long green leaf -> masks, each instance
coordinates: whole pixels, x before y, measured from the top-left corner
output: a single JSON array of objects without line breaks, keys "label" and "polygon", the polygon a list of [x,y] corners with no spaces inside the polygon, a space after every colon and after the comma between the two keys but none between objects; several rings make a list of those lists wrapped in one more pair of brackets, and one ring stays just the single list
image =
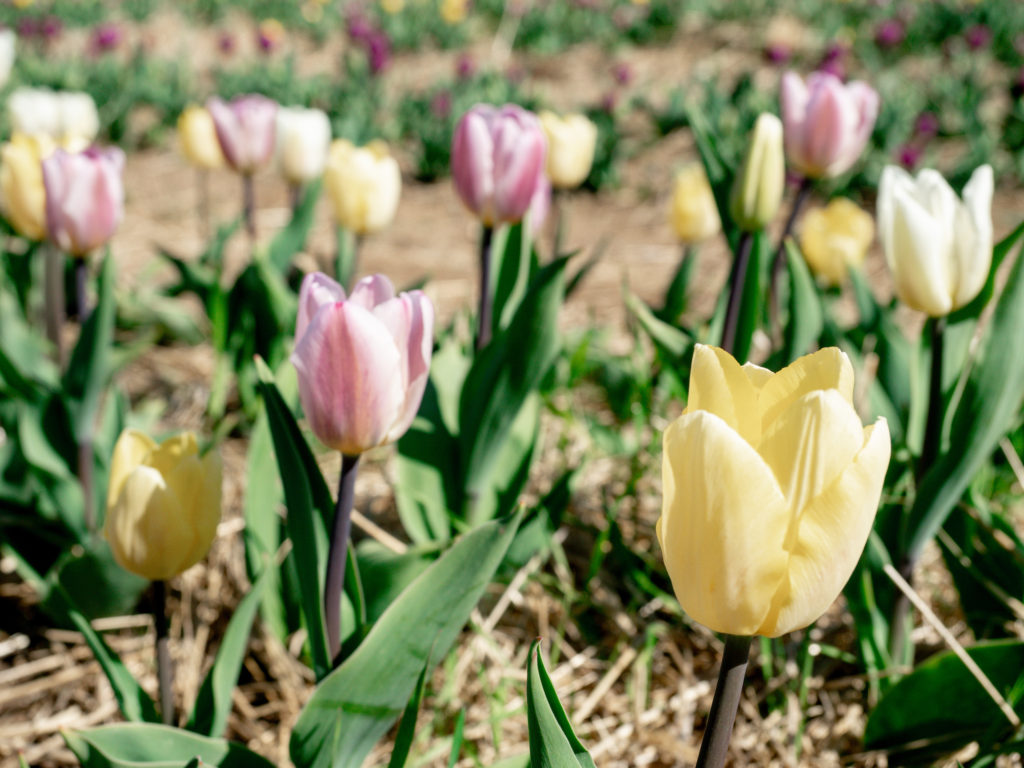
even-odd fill
[{"label": "long green leaf", "polygon": [[84,731],[63,731],[62,735],[68,747],[76,756],[84,768],[180,768],[197,758],[205,765],[220,768],[273,768],[273,763],[240,745],[225,740],[205,737],[168,726],[152,724],[116,724]]},{"label": "long green leaf", "polygon": [[414,690],[402,715],[392,752],[387,768],[403,768],[407,760],[415,734],[416,722],[420,706],[426,687],[426,678],[430,663],[428,659],[418,679]]},{"label": "long green leaf", "polygon": [[406,705],[427,658],[443,659],[499,566],[520,522],[521,512],[511,518],[486,524],[459,539],[442,557],[415,580],[387,609],[355,651],[320,683],[296,723],[291,737],[290,752],[295,768],[358,768],[378,740],[388,731]]},{"label": "long green leaf", "polygon": [[294,256],[304,248],[308,234],[312,226],[316,204],[319,197],[321,182],[317,181],[306,188],[299,205],[293,214],[288,225],[276,235],[269,247],[268,254],[269,261],[280,274],[286,272],[289,267]]},{"label": "long green leaf", "polygon": [[531,764],[533,768],[595,768],[595,764],[589,753],[576,736],[559,699],[541,658],[539,642],[535,641],[530,649],[527,685],[527,711]]},{"label": "long green leaf", "polygon": [[812,276],[803,257],[792,239],[787,239],[786,244],[790,281],[789,308],[789,317],[785,330],[785,347],[787,362],[791,362],[797,358],[809,352],[822,333],[824,320],[821,298]]}]

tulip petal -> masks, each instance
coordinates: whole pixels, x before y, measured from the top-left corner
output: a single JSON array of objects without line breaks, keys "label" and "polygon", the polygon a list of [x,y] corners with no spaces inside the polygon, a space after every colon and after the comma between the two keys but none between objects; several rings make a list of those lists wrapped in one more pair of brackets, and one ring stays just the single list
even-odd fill
[{"label": "tulip petal", "polygon": [[785,581],[774,599],[772,609],[756,633],[772,638],[806,626],[821,616],[840,593],[853,571],[866,543],[875,518],[891,449],[888,427],[884,419],[879,419],[875,424],[864,429],[864,446],[830,486],[804,509],[801,515]]},{"label": "tulip petal", "polygon": [[402,381],[405,394],[404,402],[397,419],[388,431],[386,442],[395,441],[408,430],[419,408],[428,378],[433,342],[433,306],[421,291],[412,291],[377,307],[374,314],[391,332],[403,357]]},{"label": "tulip petal", "polygon": [[362,278],[352,290],[349,300],[371,312],[376,307],[395,298],[395,291],[392,283],[386,276],[378,273]]},{"label": "tulip petal", "polygon": [[494,144],[490,126],[497,118],[497,110],[491,105],[478,104],[463,116],[458,125],[453,140],[451,167],[455,187],[465,205],[475,214],[482,217],[486,223],[493,224],[494,210],[486,210],[493,206],[494,186]]},{"label": "tulip petal", "polygon": [[971,301],[980,291],[987,279],[992,259],[992,224],[991,209],[994,186],[992,166],[984,165],[975,170],[963,191],[963,202],[957,206],[953,260],[954,284],[953,309],[959,308]]},{"label": "tulip petal", "polygon": [[201,459],[197,456],[189,456],[182,460],[166,478],[167,485],[175,494],[181,505],[178,514],[178,524],[193,533],[191,545],[182,551],[178,567],[178,573],[192,566],[206,555],[215,536],[220,517],[222,474],[222,466],[219,454],[211,450]]},{"label": "tulip petal", "polygon": [[839,78],[830,77],[812,92],[807,107],[807,129],[804,133],[804,142],[802,158],[806,175],[816,178],[841,172],[839,168],[845,159],[843,155],[844,144],[855,129],[858,118]]},{"label": "tulip petal", "polygon": [[774,595],[783,581],[788,554],[783,547],[789,521],[788,505],[771,472],[754,449],[719,417],[703,410],[681,416],[665,431],[663,469],[664,502],[657,532],[672,585],[683,609],[694,619],[715,631],[751,636],[763,624]]},{"label": "tulip petal", "polygon": [[720,348],[696,344],[691,367],[688,402],[685,413],[705,411],[715,414],[746,440],[752,446],[757,446],[761,438],[761,417],[758,410],[756,390],[748,375],[732,356]]},{"label": "tulip petal", "polygon": [[343,301],[346,299],[345,289],[337,282],[322,272],[309,273],[303,280],[300,289],[295,335],[296,341],[300,340],[320,307],[325,304]]},{"label": "tulip petal", "polygon": [[760,391],[759,402],[762,424],[770,425],[799,399],[816,390],[837,390],[848,403],[852,403],[854,383],[854,372],[848,356],[836,347],[829,347],[800,358],[778,372],[765,382]]},{"label": "tulip petal", "polygon": [[110,463],[110,469],[108,485],[108,507],[115,503],[120,494],[126,479],[134,470],[146,462],[147,457],[158,446],[149,436],[140,431],[133,429],[126,429],[121,434],[115,444]]},{"label": "tulip petal", "polygon": [[181,523],[182,507],[174,492],[169,489],[159,471],[149,466],[140,466],[128,475],[114,505],[108,512],[107,537],[116,561],[126,569],[152,580],[166,580],[177,574],[182,555],[191,546],[193,534],[191,527]]}]

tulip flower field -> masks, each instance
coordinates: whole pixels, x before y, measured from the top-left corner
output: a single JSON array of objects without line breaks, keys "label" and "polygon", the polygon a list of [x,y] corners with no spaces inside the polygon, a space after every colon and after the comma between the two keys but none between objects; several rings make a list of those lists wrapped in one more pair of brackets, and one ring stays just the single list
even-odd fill
[{"label": "tulip flower field", "polygon": [[244,768],[722,766],[1021,766],[1024,743],[1024,321],[1024,5],[1013,0],[780,1],[512,0],[13,0],[0,11],[0,766]]}]

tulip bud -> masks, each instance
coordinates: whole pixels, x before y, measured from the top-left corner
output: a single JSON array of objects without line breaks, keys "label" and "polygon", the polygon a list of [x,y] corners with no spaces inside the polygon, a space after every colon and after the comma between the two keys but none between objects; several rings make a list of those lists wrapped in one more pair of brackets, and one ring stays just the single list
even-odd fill
[{"label": "tulip bud", "polygon": [[872,217],[847,198],[835,198],[824,208],[816,208],[807,212],[803,218],[800,240],[801,251],[810,269],[827,285],[836,286],[844,282],[850,268],[858,268],[862,265],[874,234],[874,223]]},{"label": "tulip bud", "polygon": [[319,272],[305,277],[300,290],[295,349],[291,359],[298,373],[300,400],[313,433],[327,446],[351,457],[399,438],[406,432],[418,411],[428,377],[433,344],[434,306],[420,290],[395,296],[393,285],[381,274],[362,279],[347,298],[341,285]]},{"label": "tulip bud", "polygon": [[73,151],[84,149],[94,140],[99,130],[99,117],[92,97],[83,92],[56,92],[48,89],[18,88],[8,97],[7,106],[13,132],[31,136],[43,135]]},{"label": "tulip bud", "polygon": [[540,123],[546,137],[548,146],[546,171],[552,185],[559,189],[571,189],[577,187],[584,182],[590,172],[593,161],[598,133],[596,125],[582,114],[572,114],[561,117],[550,111],[544,111],[539,114]]},{"label": "tulip bud", "polygon": [[167,580],[189,568],[205,556],[215,536],[221,509],[222,466],[219,455],[213,450],[201,457],[194,434],[187,432],[158,444],[137,430],[125,430],[117,440],[111,462],[104,533],[116,561],[127,570],[151,580]]},{"label": "tulip bud", "polygon": [[177,126],[181,150],[188,161],[199,169],[214,170],[223,167],[225,160],[219,144],[213,120],[207,109],[197,105],[191,105],[184,110],[178,120]]},{"label": "tulip bud", "polygon": [[901,168],[887,165],[880,180],[877,208],[879,235],[899,298],[906,304],[933,317],[942,317],[965,305],[977,296],[987,279],[992,261],[992,231],[991,208],[994,183],[992,167],[985,165],[976,169],[963,191],[963,201],[959,199],[944,178],[934,170],[924,169],[914,178]]},{"label": "tulip bud", "polygon": [[61,133],[59,140],[67,150],[77,151],[85,148],[95,139],[99,131],[99,118],[95,102],[89,94],[82,92],[62,92],[59,100],[61,120]]},{"label": "tulip bud", "polygon": [[502,222],[514,223],[522,219],[528,209],[537,184],[537,177],[544,174],[546,149],[546,140],[538,119],[534,114],[516,105],[508,104],[500,108],[478,103],[459,120],[453,140],[451,165],[455,188],[465,205],[489,227]]},{"label": "tulip bud", "polygon": [[331,139],[331,127],[327,114],[321,110],[289,107],[282,107],[277,110],[276,140],[277,144],[277,161],[283,176],[292,185],[307,184],[323,175]]},{"label": "tulip bud", "polygon": [[684,243],[691,244],[706,240],[718,234],[721,228],[721,224],[715,199],[703,167],[698,163],[691,163],[678,172],[675,179],[670,211],[670,221],[679,240]]},{"label": "tulip bud", "polygon": [[396,160],[390,155],[385,142],[375,141],[363,147],[356,147],[346,140],[340,139],[331,144],[325,177],[326,191],[333,205],[336,221],[354,234],[367,234],[379,231],[388,225],[395,216],[401,192],[401,173]]},{"label": "tulip bud", "polygon": [[853,370],[846,355],[834,347],[801,358],[777,373],[749,364],[741,366],[725,351],[698,344],[692,362],[687,410],[665,431],[663,462],[663,507],[656,531],[676,596],[686,613],[716,632],[774,637],[806,626],[820,617],[839,594],[858,561],[872,527],[890,455],[890,437],[884,418],[864,429],[852,404]]},{"label": "tulip bud", "polygon": [[772,114],[762,113],[757,119],[742,167],[733,186],[731,202],[731,214],[739,227],[747,232],[764,228],[775,218],[781,203],[785,180],[783,152],[783,133],[781,120]]},{"label": "tulip bud", "polygon": [[48,239],[65,252],[73,256],[81,257],[110,240],[124,215],[124,191],[122,178],[125,155],[119,148],[91,148],[75,155],[60,148],[42,162],[42,169],[46,200],[46,222]]},{"label": "tulip bud", "polygon": [[54,151],[52,140],[43,135],[32,137],[16,134],[0,150],[0,209],[10,224],[23,236],[36,241],[42,241],[46,235],[46,194],[43,181],[42,160]]},{"label": "tulip bud", "polygon": [[243,174],[252,174],[270,162],[275,148],[276,102],[260,95],[251,94],[237,97],[229,103],[215,97],[207,101],[207,107],[213,120],[220,146],[225,158],[232,169]]},{"label": "tulip bud", "polygon": [[845,84],[836,76],[827,72],[819,71],[808,76],[806,83],[795,72],[787,72],[782,79],[780,98],[785,131],[786,154],[792,166],[808,178],[831,178],[846,172],[861,155],[873,130],[879,109],[879,96],[873,88],[860,81]]}]

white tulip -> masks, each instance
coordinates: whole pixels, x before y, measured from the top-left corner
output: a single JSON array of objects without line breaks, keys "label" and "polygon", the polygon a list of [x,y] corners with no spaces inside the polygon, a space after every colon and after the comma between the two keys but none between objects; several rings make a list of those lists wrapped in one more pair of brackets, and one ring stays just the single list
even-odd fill
[{"label": "white tulip", "polygon": [[82,92],[60,92],[59,98],[61,121],[61,133],[60,140],[65,142],[76,141],[87,144],[92,142],[98,134],[100,125],[96,104],[89,94]]},{"label": "white tulip", "polygon": [[14,133],[19,133],[31,136],[45,136],[59,143],[77,150],[95,140],[99,130],[99,119],[95,103],[89,94],[82,92],[58,92],[47,89],[18,88],[9,96],[7,106]]},{"label": "white tulip", "polygon": [[879,236],[894,280],[896,293],[906,305],[935,317],[944,316],[968,303],[978,295],[988,276],[992,258],[992,232],[991,207],[994,184],[992,168],[987,164],[976,169],[963,191],[962,202],[939,172],[929,169],[922,170],[915,179],[899,167],[886,166],[881,177],[877,213]]},{"label": "white tulip", "polygon": [[10,29],[0,30],[0,87],[6,84],[9,79],[15,59],[17,37],[14,31]]},{"label": "white tulip", "polygon": [[293,185],[309,183],[322,175],[326,165],[331,136],[330,122],[325,112],[320,110],[289,107],[278,108],[276,133],[277,147],[277,162],[283,176]]}]

